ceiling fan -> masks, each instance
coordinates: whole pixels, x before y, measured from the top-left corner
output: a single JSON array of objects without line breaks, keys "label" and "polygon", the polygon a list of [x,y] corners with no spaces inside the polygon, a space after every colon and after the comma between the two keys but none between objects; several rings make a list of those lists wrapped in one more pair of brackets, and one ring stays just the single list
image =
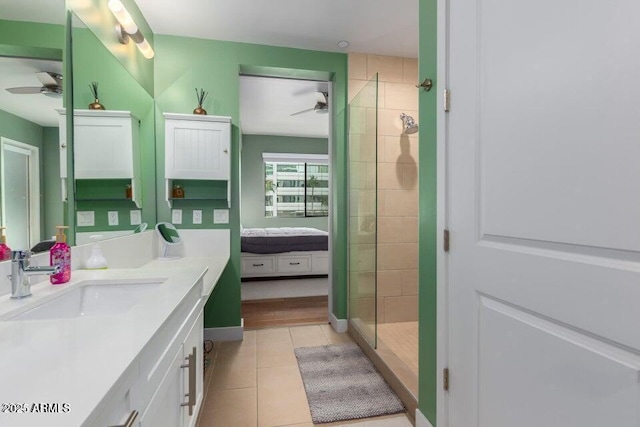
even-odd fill
[{"label": "ceiling fan", "polygon": [[54,72],[43,71],[34,73],[43,86],[39,87],[37,86],[29,87],[22,87],[6,88],[7,91],[13,94],[38,94],[38,93],[54,97],[60,96],[63,92],[62,85],[63,76]]},{"label": "ceiling fan", "polygon": [[320,114],[324,114],[328,113],[328,99],[329,95],[328,92],[320,92],[315,92],[316,96],[316,103],[314,107],[307,109],[291,114],[293,116],[313,111]]}]

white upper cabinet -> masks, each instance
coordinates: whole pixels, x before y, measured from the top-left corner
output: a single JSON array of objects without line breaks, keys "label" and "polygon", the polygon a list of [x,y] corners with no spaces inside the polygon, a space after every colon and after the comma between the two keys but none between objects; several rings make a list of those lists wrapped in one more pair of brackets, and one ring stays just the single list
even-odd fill
[{"label": "white upper cabinet", "polygon": [[230,174],[230,158],[231,118],[220,116],[203,116],[187,114],[177,114],[165,113],[165,179],[217,180],[229,180]]},{"label": "white upper cabinet", "polygon": [[74,117],[74,163],[75,179],[132,179],[136,177],[140,162],[139,147],[139,121],[128,111],[104,111],[76,110]]}]

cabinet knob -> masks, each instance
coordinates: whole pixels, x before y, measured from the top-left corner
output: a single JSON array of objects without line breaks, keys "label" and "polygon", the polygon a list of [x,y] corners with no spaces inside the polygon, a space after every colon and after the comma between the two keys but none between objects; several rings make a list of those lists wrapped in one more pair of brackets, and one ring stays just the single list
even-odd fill
[{"label": "cabinet knob", "polygon": [[223,151],[224,153],[228,153],[228,149],[224,149]]},{"label": "cabinet knob", "polygon": [[67,146],[67,144],[61,144],[60,148],[61,147],[62,148],[66,148]]}]

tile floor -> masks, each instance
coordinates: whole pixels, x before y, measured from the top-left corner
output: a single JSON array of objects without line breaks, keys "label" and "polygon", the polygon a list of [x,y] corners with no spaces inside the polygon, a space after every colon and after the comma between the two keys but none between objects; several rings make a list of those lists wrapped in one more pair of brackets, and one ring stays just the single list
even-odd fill
[{"label": "tile floor", "polygon": [[[244,341],[216,343],[210,356],[214,365],[205,379],[205,397],[198,427],[313,427],[306,397],[293,349],[299,347],[337,344],[351,341],[347,334],[336,334],[329,325],[317,325],[264,329],[244,332]],[[321,426],[378,427],[411,427],[412,423],[405,414],[326,424]]]}]

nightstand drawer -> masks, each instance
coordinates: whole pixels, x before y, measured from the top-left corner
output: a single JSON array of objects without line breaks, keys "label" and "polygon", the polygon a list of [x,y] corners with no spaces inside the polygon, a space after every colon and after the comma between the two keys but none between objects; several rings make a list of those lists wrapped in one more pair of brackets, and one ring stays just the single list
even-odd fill
[{"label": "nightstand drawer", "polygon": [[280,255],[278,258],[278,264],[277,268],[279,273],[305,273],[311,271],[311,256],[309,255],[284,256]]},{"label": "nightstand drawer", "polygon": [[274,273],[276,271],[276,267],[275,256],[268,256],[264,257],[258,257],[242,258],[242,275],[258,275]]}]

